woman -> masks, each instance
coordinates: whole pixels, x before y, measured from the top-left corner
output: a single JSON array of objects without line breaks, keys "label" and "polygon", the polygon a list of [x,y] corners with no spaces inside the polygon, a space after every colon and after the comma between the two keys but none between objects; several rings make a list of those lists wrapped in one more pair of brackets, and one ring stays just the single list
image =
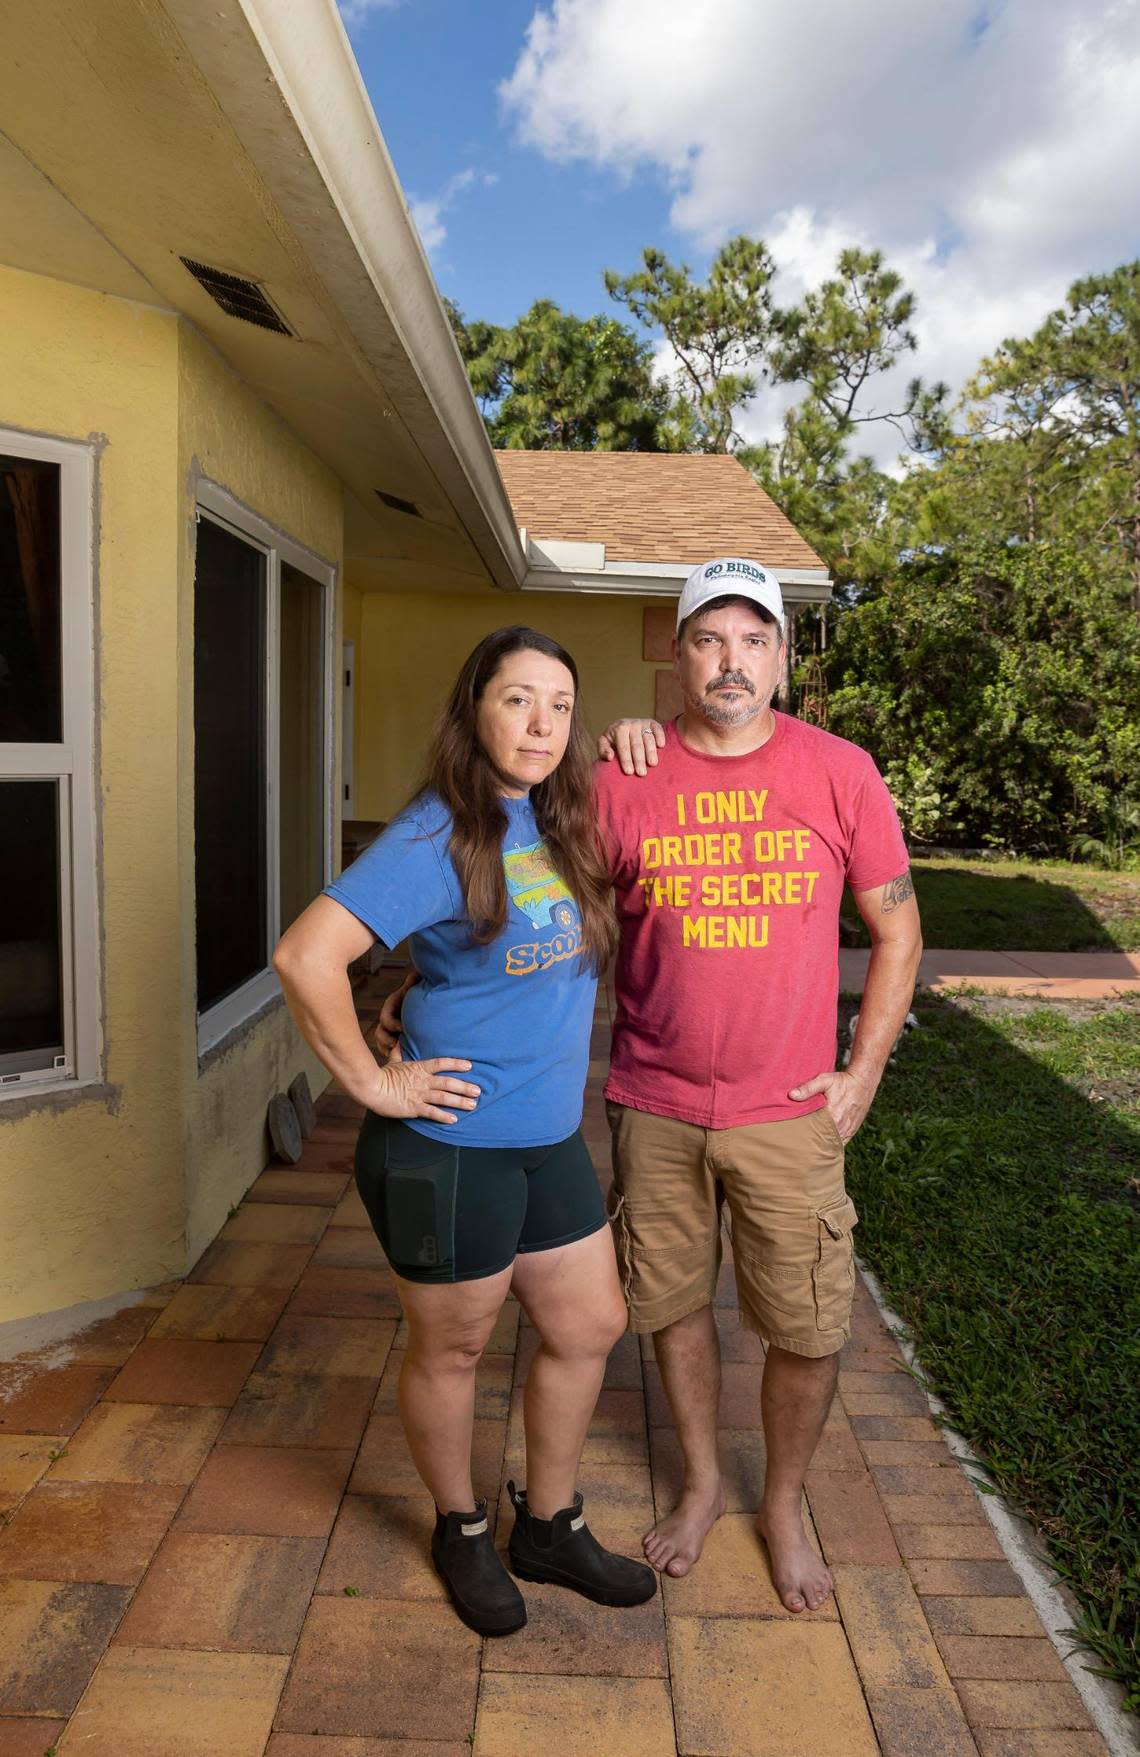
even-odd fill
[{"label": "woman", "polygon": [[[484,1634],[506,1634],[527,1620],[522,1596],[497,1557],[470,1474],[475,1369],[509,1290],[513,1290],[541,1337],[524,1393],[528,1489],[509,1487],[516,1517],[509,1555],[517,1576],[566,1585],[604,1604],[641,1604],[656,1591],[652,1569],[604,1550],[585,1527],[574,1479],[609,1351],[625,1327],[626,1314],[596,1178],[579,1129],[597,977],[617,939],[608,873],[597,839],[591,792],[592,753],[578,714],[575,663],[558,643],[524,626],[486,636],[464,664],[442,715],[425,785],[395,822],[289,929],[274,958],[294,1019],[327,1069],[366,1110],[356,1155],[358,1188],[397,1277],[410,1337],[398,1395],[412,1457],[438,1509],[431,1554],[462,1620]],[[391,948],[407,936],[422,979],[404,1004],[402,1045],[382,1068],[376,1065],[357,1024],[346,967],[378,939]]]}]

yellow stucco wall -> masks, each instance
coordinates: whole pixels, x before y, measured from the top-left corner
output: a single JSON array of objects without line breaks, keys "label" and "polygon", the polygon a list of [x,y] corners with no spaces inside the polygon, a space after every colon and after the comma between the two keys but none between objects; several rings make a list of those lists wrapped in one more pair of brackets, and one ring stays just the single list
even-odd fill
[{"label": "yellow stucco wall", "polygon": [[[268,1155],[264,1116],[269,1099],[304,1069],[316,1094],[328,1077],[298,1036],[280,1002],[198,1063],[195,1007],[193,772],[193,675],[185,663],[179,672],[182,754],[179,817],[182,988],[181,1021],[182,1070],[186,1097],[183,1113],[183,1155],[186,1172],[187,1261],[192,1262],[213,1237]],[[344,506],[340,483],[189,326],[180,326],[178,354],[179,613],[182,652],[193,651],[193,576],[196,491],[202,478],[220,486],[263,519],[340,570]],[[339,656],[341,634],[338,612],[333,651]]]},{"label": "yellow stucco wall", "polygon": [[98,445],[98,538],[96,556],[97,701],[101,701],[99,819],[107,1089],[62,1103],[49,1097],[0,1100],[0,1320],[52,1309],[161,1279],[182,1266],[184,1242],[180,1137],[184,1101],[175,1042],[178,1027],[177,656],[177,324],[172,315],[0,267],[0,425]]},{"label": "yellow stucco wall", "polygon": [[0,1100],[0,1322],[65,1307],[168,1279],[188,1268],[265,1162],[264,1105],[304,1066],[317,1092],[326,1079],[278,1005],[198,1064],[194,985],[192,676],[194,499],[198,477],[206,476],[318,555],[339,566],[342,542],[341,486],[186,324],[151,308],[0,266],[0,427],[93,444],[98,456],[95,530],[99,859],[106,1085],[84,1090]]},{"label": "yellow stucco wall", "polygon": [[622,714],[652,714],[655,673],[664,666],[642,660],[643,608],[670,602],[666,599],[528,592],[524,594],[455,596],[362,593],[357,663],[356,816],[386,820],[403,804],[421,772],[434,715],[463,660],[482,636],[496,628],[520,621],[561,641],[578,663],[586,724],[597,731]]}]

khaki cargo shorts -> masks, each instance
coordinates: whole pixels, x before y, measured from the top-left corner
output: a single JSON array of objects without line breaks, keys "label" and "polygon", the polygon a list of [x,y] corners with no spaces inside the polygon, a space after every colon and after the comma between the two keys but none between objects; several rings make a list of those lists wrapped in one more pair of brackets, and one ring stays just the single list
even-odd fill
[{"label": "khaki cargo shorts", "polygon": [[844,1146],[827,1108],[790,1120],[714,1130],[607,1102],[613,1145],[614,1186],[609,1207],[633,1331],[654,1332],[713,1302],[721,1256],[721,1211],[727,1206],[741,1319],[766,1341],[802,1356],[821,1357],[837,1352],[849,1336],[854,1280],[852,1232],[858,1217],[844,1187]]}]

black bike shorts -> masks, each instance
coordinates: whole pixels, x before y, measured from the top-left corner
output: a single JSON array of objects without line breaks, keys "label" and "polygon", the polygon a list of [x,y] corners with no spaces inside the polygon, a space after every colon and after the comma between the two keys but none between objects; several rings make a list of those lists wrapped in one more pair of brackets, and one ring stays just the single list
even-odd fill
[{"label": "black bike shorts", "polygon": [[510,1267],[517,1255],[547,1250],[582,1239],[606,1225],[601,1190],[580,1130],[561,1143],[535,1148],[488,1148],[453,1146],[418,1132],[403,1122],[368,1113],[362,1125],[355,1153],[356,1184],[375,1231],[394,1271],[407,1280],[426,1283],[451,1283],[487,1277]]}]

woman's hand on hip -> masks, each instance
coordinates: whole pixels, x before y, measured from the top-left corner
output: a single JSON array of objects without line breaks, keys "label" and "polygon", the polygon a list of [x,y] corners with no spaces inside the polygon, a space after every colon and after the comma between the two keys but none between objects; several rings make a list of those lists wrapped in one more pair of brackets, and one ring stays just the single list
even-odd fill
[{"label": "woman's hand on hip", "polygon": [[421,1118],[447,1124],[457,1121],[454,1111],[472,1111],[480,1095],[480,1087],[451,1076],[471,1070],[470,1060],[444,1057],[415,1061],[405,1061],[397,1043],[378,1075],[378,1091],[369,1101],[369,1108],[378,1114],[398,1119]]}]

